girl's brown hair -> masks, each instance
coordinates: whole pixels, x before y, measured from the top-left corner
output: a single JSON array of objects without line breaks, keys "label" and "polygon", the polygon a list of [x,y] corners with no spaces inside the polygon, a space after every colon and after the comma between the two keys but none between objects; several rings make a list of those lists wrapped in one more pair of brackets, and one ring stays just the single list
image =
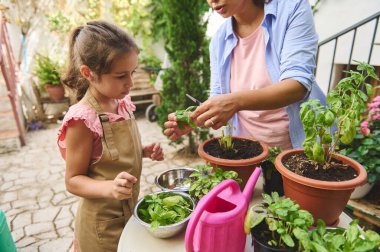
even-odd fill
[{"label": "girl's brown hair", "polygon": [[133,50],[139,51],[135,42],[127,33],[117,26],[104,21],[91,21],[84,26],[80,26],[74,29],[69,39],[69,50],[67,71],[66,72],[62,79],[63,84],[76,91],[76,95],[78,101],[83,97],[89,86],[89,81],[82,76],[79,69],[81,65],[87,65],[96,76],[98,79],[101,75],[109,72],[114,61],[120,56]]}]

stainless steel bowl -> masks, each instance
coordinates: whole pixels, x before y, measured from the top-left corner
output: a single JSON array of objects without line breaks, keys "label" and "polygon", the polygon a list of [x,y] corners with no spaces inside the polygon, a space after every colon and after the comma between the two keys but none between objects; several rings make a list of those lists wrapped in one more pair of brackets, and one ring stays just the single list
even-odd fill
[{"label": "stainless steel bowl", "polygon": [[[134,210],[133,214],[137,221],[149,232],[155,237],[160,238],[168,238],[173,236],[177,234],[183,230],[186,227],[189,220],[191,216],[191,214],[186,218],[179,222],[171,225],[163,226],[159,226],[156,230],[152,230],[150,226],[150,223],[147,223],[140,219],[138,212],[139,207],[144,201],[144,197],[137,202],[137,203],[134,209]],[[188,194],[182,192],[176,191],[159,191],[161,192],[157,192],[149,194],[148,195],[158,194],[165,193],[170,193],[183,196],[184,198],[188,199],[193,210],[195,207],[194,201],[192,199]]]},{"label": "stainless steel bowl", "polygon": [[189,167],[180,167],[172,169],[163,172],[157,176],[156,176],[155,180],[155,184],[161,189],[165,191],[177,191],[188,192],[189,190],[190,184],[185,182],[185,180],[189,177],[192,172],[197,171],[196,169]]}]

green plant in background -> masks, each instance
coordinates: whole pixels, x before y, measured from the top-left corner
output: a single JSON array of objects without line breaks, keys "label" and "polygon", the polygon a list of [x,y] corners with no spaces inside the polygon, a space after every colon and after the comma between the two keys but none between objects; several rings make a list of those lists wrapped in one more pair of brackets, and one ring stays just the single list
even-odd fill
[{"label": "green plant in background", "polygon": [[219,139],[218,141],[220,146],[223,150],[231,150],[236,152],[238,151],[234,150],[234,147],[232,135],[232,128],[233,126],[229,123],[228,122],[226,127],[227,135],[225,135],[223,128],[222,131],[222,135]]},{"label": "green plant in background", "polygon": [[280,198],[277,192],[272,192],[272,195],[263,194],[263,202],[253,206],[248,210],[244,224],[244,229],[247,235],[249,234],[251,229],[262,223],[264,221],[272,235],[272,240],[268,241],[268,245],[278,248],[295,247],[296,243],[296,238],[295,233],[303,231],[307,232],[309,227],[311,227],[314,221],[313,216],[308,211],[300,209],[300,206],[288,198]]},{"label": "green plant in background", "polygon": [[[347,72],[349,76],[339,81],[337,88],[329,92],[327,96],[327,106],[322,106],[319,100],[311,100],[303,103],[301,106],[300,116],[306,136],[303,144],[306,155],[311,159],[324,164],[324,168],[329,168],[329,163],[332,156],[331,153],[334,152],[339,142],[345,144],[349,144],[354,138],[356,134],[356,128],[360,122],[360,113],[365,107],[368,95],[372,95],[372,85],[367,82],[370,77],[379,80],[374,69],[371,65],[364,63],[359,63],[356,71],[351,70]],[[365,87],[367,94],[360,90]],[[333,132],[334,125],[337,130]]]},{"label": "green plant in background", "polygon": [[326,228],[325,223],[321,220],[317,220],[317,228],[310,232],[303,230],[296,230],[295,235],[299,241],[300,251],[323,252],[328,252],[332,251],[337,252],[347,252],[351,251],[372,252],[379,251],[380,247],[380,235],[371,230],[363,231],[358,225],[358,220],[356,219],[351,222],[346,230],[341,228]]},{"label": "green plant in background", "polygon": [[154,230],[161,226],[165,226],[180,222],[188,216],[193,210],[191,204],[184,198],[180,195],[169,192],[163,193],[144,196],[144,200],[138,210],[138,214],[141,219],[145,222],[151,224],[151,229]]},{"label": "green plant in background", "polygon": [[[266,178],[271,179],[272,172],[276,170],[274,165],[276,157],[282,152],[282,149],[279,147],[269,147],[269,156],[264,162],[263,160],[262,169],[263,167],[266,177]],[[264,168],[263,166],[264,166],[266,167]]]},{"label": "green plant in background", "polygon": [[193,197],[199,200],[216,186],[226,179],[232,179],[241,184],[242,182],[240,178],[238,178],[238,174],[234,171],[223,171],[222,169],[218,168],[215,169],[215,172],[212,172],[214,168],[208,165],[200,165],[195,168],[199,171],[194,171],[186,181],[186,183],[190,183],[189,194]]},{"label": "green plant in background", "polygon": [[42,88],[47,84],[56,85],[61,85],[60,78],[60,67],[59,63],[48,56],[37,54],[36,57],[36,65],[34,69],[34,74],[38,77],[39,83]]},{"label": "green plant in background", "polygon": [[162,64],[161,60],[156,56],[152,54],[149,54],[145,51],[143,49],[139,57],[140,58],[139,62],[143,65],[145,70],[148,72],[149,76],[149,80],[152,85],[154,85],[155,82]]},{"label": "green plant in background", "polygon": [[340,153],[353,159],[360,163],[366,170],[368,178],[368,183],[372,184],[380,180],[380,111],[380,96],[378,96],[373,99],[373,102],[369,103],[367,107],[367,115],[365,119],[356,130],[356,134],[353,141],[348,145],[340,144]]},{"label": "green plant in background", "polygon": [[[165,47],[171,66],[171,68],[165,70],[162,76],[163,85],[161,93],[162,98],[161,103],[156,110],[158,114],[158,123],[162,126],[167,120],[167,115],[179,108],[186,108],[192,105],[190,100],[186,98],[186,93],[191,94],[201,100],[206,100],[208,97],[207,91],[209,87],[210,76],[208,47],[209,41],[206,36],[207,21],[203,20],[204,13],[209,9],[206,1],[190,0],[180,0],[176,1],[164,0],[160,2],[161,7],[156,9],[162,12],[160,18],[161,22],[165,23],[164,30],[165,35],[163,38]],[[198,130],[194,130],[188,134],[188,150],[192,153],[196,153],[198,142],[207,139],[207,129],[202,129],[202,132]]]}]

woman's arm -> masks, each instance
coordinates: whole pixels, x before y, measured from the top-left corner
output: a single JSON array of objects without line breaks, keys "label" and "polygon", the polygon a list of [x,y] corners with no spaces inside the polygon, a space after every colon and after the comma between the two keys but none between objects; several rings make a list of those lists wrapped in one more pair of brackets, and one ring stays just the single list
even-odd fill
[{"label": "woman's arm", "polygon": [[91,178],[87,175],[92,153],[93,144],[92,133],[85,125],[82,121],[79,120],[73,121],[67,129],[66,136],[66,169],[65,182],[67,190],[71,193],[84,198],[114,198],[119,199],[130,198],[132,190],[131,189],[133,185],[137,180],[135,177],[125,172],[120,174],[113,180],[98,181]]}]

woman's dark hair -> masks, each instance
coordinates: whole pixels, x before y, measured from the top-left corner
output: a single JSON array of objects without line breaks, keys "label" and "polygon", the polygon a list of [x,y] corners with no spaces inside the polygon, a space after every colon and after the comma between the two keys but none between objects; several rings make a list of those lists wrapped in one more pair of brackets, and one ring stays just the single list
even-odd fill
[{"label": "woman's dark hair", "polygon": [[253,3],[257,6],[262,6],[266,3],[268,3],[272,0],[253,0]]},{"label": "woman's dark hair", "polygon": [[78,101],[83,97],[89,86],[89,82],[81,74],[79,69],[81,65],[87,65],[96,76],[94,77],[100,77],[101,75],[109,72],[114,61],[123,54],[136,50],[138,53],[138,47],[134,41],[125,31],[113,24],[103,21],[91,21],[84,26],[80,26],[74,29],[69,39],[69,47],[68,64],[66,72],[62,79],[63,84],[76,91],[76,95]]}]

